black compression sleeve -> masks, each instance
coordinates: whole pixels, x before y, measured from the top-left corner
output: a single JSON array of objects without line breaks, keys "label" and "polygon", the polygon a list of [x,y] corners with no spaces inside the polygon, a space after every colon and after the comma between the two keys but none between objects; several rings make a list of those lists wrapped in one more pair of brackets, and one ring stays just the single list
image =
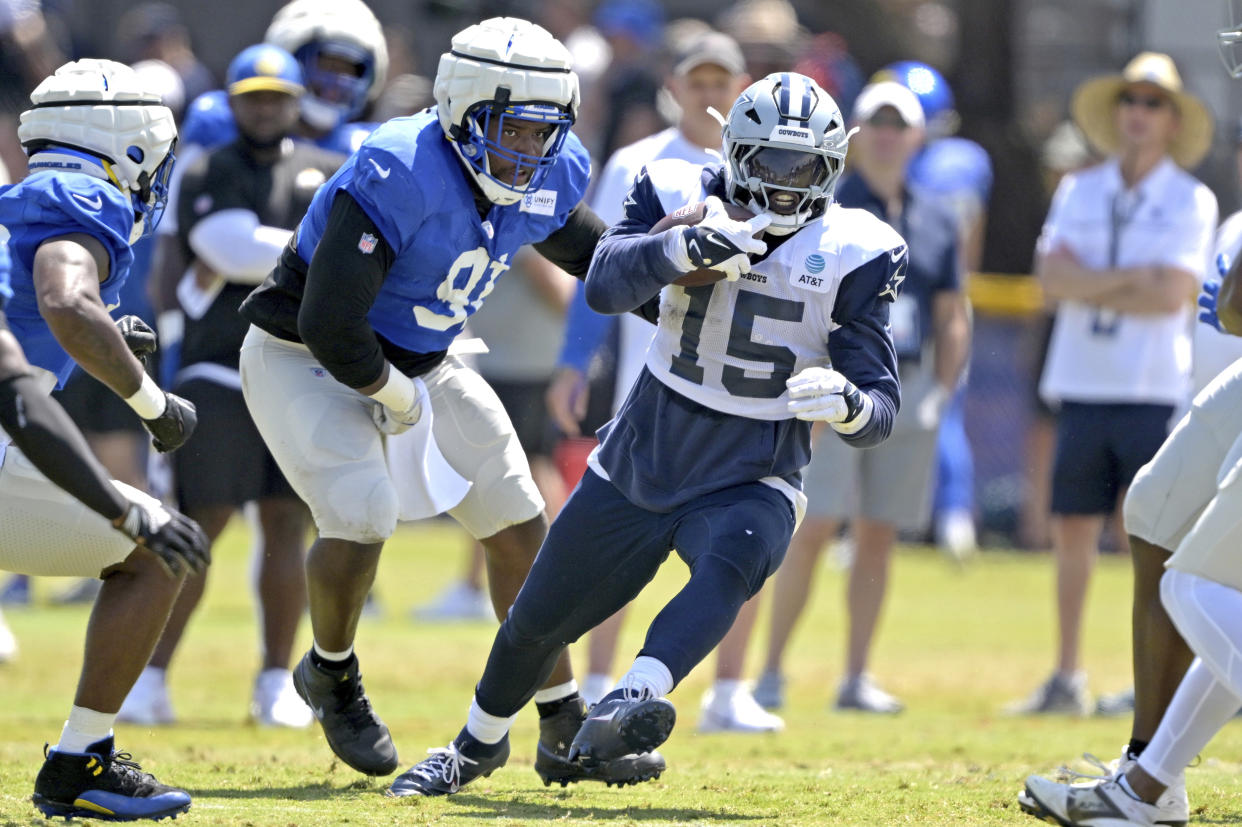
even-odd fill
[{"label": "black compression sleeve", "polygon": [[[298,334],[318,361],[340,382],[354,388],[362,387],[377,381],[386,362],[379,342],[367,316],[394,261],[395,253],[373,221],[348,193],[340,190],[334,199],[326,226],[310,263],[298,318]],[[372,252],[363,252],[359,243],[365,233],[377,240]]]},{"label": "black compression sleeve", "polygon": [[603,221],[583,202],[579,202],[570,213],[565,224],[543,241],[533,245],[537,252],[568,273],[580,279],[585,279],[597,242],[607,228]]},{"label": "black compression sleeve", "polygon": [[32,375],[24,374],[0,380],[0,424],[23,454],[50,480],[106,519],[114,520],[125,512],[129,504],[125,497],[111,484],[105,471],[90,451],[82,434],[61,406],[40,389],[39,384]]}]

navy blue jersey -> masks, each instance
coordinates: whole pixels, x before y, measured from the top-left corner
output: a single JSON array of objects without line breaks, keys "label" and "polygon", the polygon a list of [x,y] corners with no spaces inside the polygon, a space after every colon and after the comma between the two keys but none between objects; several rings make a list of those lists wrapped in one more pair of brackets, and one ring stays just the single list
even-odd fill
[{"label": "navy blue jersey", "polygon": [[107,252],[110,262],[108,276],[99,286],[102,300],[110,311],[120,305],[120,287],[128,276],[133,260],[129,237],[134,227],[134,211],[130,198],[109,182],[81,172],[40,171],[33,173],[20,183],[0,189],[0,229],[7,234],[10,259],[8,270],[11,296],[5,309],[8,322],[30,363],[57,375],[58,387],[69,377],[74,365],[69,355],[59,344],[39,312],[33,276],[34,257],[39,245],[48,239],[73,234],[86,234],[98,240]]},{"label": "navy blue jersey", "polygon": [[[395,119],[378,128],[317,193],[297,232],[297,256],[309,264],[322,235],[337,191],[345,191],[362,208],[394,251],[395,258],[367,319],[378,335],[415,354],[445,351],[473,312],[480,306],[521,245],[542,241],[562,227],[586,190],[590,173],[589,156],[575,136],[569,136],[543,187],[512,206],[493,206],[485,219],[480,218],[473,191],[432,110],[410,117]],[[363,237],[357,241],[364,253],[377,239]]]},{"label": "navy blue jersey", "polygon": [[800,491],[800,470],[810,459],[810,424],[788,414],[786,379],[806,367],[831,365],[871,396],[877,413],[865,428],[846,440],[867,445],[886,436],[899,401],[896,360],[887,324],[889,307],[906,275],[907,249],[898,232],[866,212],[831,204],[823,216],[787,237],[766,236],[770,250],[741,279],[688,288],[670,284],[679,274],[663,254],[663,235],[650,236],[647,231],[664,215],[713,194],[723,195],[723,172],[670,159],[648,164],[626,199],[625,217],[600,240],[587,282],[587,299],[598,312],[622,313],[660,292],[660,319],[642,374],[614,420],[598,432],[602,441],[593,464],[637,505],[666,512],[708,492],[761,479],[788,492]]}]

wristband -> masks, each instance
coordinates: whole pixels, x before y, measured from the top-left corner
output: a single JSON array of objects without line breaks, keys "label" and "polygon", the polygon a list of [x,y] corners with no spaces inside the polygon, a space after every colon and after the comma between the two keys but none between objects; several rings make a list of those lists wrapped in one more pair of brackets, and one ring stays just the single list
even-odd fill
[{"label": "wristband", "polygon": [[417,394],[413,381],[390,364],[388,378],[384,385],[377,391],[369,396],[391,410],[401,412],[409,410],[414,404],[417,398]]},{"label": "wristband", "polygon": [[155,419],[165,412],[167,405],[167,400],[164,392],[150,375],[144,372],[141,385],[137,392],[124,400],[135,412],[139,417],[145,420]]}]

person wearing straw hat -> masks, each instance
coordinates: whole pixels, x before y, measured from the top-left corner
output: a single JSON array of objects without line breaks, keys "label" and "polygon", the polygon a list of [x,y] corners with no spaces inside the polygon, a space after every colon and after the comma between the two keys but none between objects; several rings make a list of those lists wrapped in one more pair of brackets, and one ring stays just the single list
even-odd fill
[{"label": "person wearing straw hat", "polygon": [[[1048,298],[1057,303],[1057,317],[1040,387],[1041,395],[1059,408],[1052,497],[1053,537],[1057,566],[1058,651],[1055,673],[1028,698],[1008,708],[1016,714],[1057,713],[1087,714],[1089,702],[1079,656],[1081,618],[1101,528],[1130,483],[1164,441],[1173,412],[1186,402],[1190,387],[1191,307],[1210,263],[1218,207],[1210,190],[1185,171],[1199,163],[1210,146],[1214,122],[1202,101],[1185,91],[1176,67],[1169,56],[1145,51],[1131,60],[1120,74],[1094,78],[1080,85],[1072,100],[1072,115],[1090,143],[1109,160],[1064,178],[1058,187],[1037,247],[1036,270]],[[1163,630],[1136,627],[1135,646],[1172,646]],[[1144,570],[1145,545],[1132,548],[1138,570]]]}]

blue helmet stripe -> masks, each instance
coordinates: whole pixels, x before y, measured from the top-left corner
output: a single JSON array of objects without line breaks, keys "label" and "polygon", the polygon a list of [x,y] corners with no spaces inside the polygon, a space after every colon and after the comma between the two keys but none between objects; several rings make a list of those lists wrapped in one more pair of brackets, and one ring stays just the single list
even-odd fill
[{"label": "blue helmet stripe", "polygon": [[790,87],[792,80],[789,73],[782,73],[780,83],[781,92],[778,102],[778,112],[781,117],[786,118],[790,117]]}]

